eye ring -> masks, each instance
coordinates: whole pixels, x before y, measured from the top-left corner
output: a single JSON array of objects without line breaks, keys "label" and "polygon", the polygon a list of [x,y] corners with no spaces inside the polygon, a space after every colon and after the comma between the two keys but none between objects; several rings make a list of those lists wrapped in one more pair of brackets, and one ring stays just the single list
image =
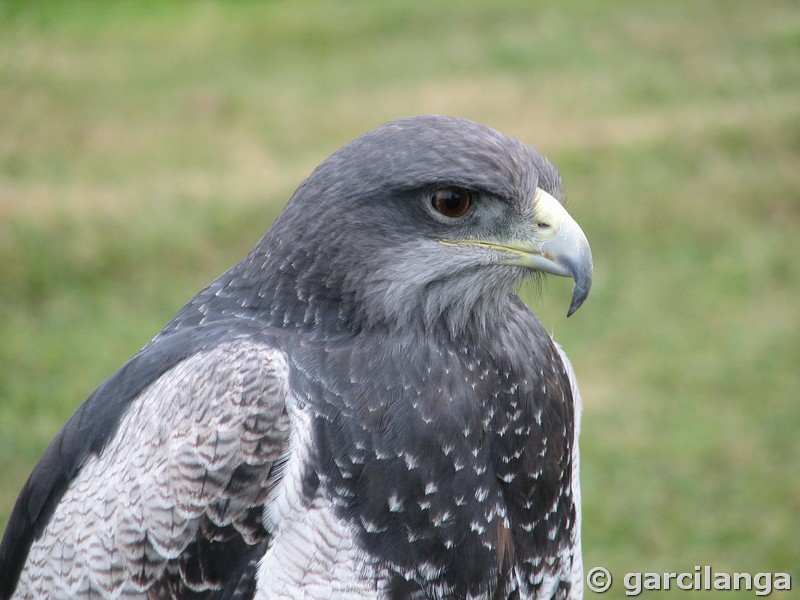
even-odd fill
[{"label": "eye ring", "polygon": [[431,196],[431,205],[436,212],[449,218],[455,219],[464,216],[472,205],[472,194],[468,189],[457,187],[447,187],[435,191]]}]

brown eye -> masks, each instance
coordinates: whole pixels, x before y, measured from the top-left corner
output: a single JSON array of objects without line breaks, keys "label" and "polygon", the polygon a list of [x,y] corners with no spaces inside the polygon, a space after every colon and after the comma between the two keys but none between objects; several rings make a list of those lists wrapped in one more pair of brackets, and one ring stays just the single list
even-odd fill
[{"label": "brown eye", "polygon": [[435,191],[431,198],[431,203],[433,207],[438,213],[451,218],[458,218],[464,215],[470,207],[472,201],[470,192],[462,188],[447,188]]}]

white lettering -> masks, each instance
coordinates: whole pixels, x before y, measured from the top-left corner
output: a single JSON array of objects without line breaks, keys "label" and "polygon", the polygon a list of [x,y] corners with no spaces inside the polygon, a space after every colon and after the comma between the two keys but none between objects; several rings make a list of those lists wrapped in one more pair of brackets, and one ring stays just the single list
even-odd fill
[{"label": "white lettering", "polygon": [[775,590],[785,591],[792,589],[791,575],[787,573],[778,573],[760,572],[756,573],[738,572],[731,573],[715,572],[711,566],[703,566],[695,565],[693,571],[685,572],[636,572],[626,573],[623,579],[626,596],[640,596],[643,590],[652,591],[668,591],[676,587],[681,590],[691,591],[712,590],[731,591],[755,591],[755,596],[768,596]]},{"label": "white lettering", "polygon": [[627,573],[624,578],[624,586],[626,590],[626,595],[631,596],[636,596],[640,595],[642,590],[641,585],[641,573]]},{"label": "white lettering", "polygon": [[736,572],[733,576],[734,580],[734,585],[733,589],[737,591],[741,589],[741,581],[744,580],[745,582],[745,590],[752,590],[752,584],[751,575],[748,573],[740,573]]},{"label": "white lettering", "polygon": [[772,592],[772,573],[758,573],[754,576],[753,581],[757,596],[768,595]]},{"label": "white lettering", "polygon": [[714,590],[730,590],[731,586],[730,575],[726,573],[714,573]]},{"label": "white lettering", "polygon": [[661,578],[658,573],[644,573],[644,583],[643,588],[646,590],[661,590]]},{"label": "white lettering", "polygon": [[680,573],[677,577],[677,583],[678,587],[682,590],[688,590],[697,589],[697,582],[695,577],[693,573]]},{"label": "white lettering", "polygon": [[773,584],[773,590],[791,590],[791,578],[789,574],[785,573],[775,573],[775,578]]},{"label": "white lettering", "polygon": [[666,590],[670,590],[671,588],[671,580],[676,579],[677,579],[678,574],[677,573],[667,572],[668,573],[664,573],[664,585],[663,589]]}]

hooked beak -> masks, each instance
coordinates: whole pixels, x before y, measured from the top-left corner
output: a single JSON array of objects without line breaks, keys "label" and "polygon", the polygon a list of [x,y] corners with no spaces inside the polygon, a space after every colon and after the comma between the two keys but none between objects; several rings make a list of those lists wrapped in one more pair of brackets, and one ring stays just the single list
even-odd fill
[{"label": "hooked beak", "polygon": [[574,284],[572,299],[567,316],[571,316],[583,303],[588,296],[592,284],[593,264],[591,251],[587,238],[577,223],[553,196],[539,188],[534,198],[534,204],[536,213],[536,232],[524,257],[520,257],[520,262],[533,269],[561,276],[572,277]]},{"label": "hooked beak", "polygon": [[534,197],[534,218],[533,231],[525,227],[527,239],[501,240],[473,240],[461,241],[441,240],[447,245],[470,245],[497,252],[494,263],[520,266],[560,276],[571,277],[574,283],[572,299],[567,315],[571,316],[586,300],[592,283],[593,265],[590,247],[587,239],[580,227],[557,199],[538,187]]}]

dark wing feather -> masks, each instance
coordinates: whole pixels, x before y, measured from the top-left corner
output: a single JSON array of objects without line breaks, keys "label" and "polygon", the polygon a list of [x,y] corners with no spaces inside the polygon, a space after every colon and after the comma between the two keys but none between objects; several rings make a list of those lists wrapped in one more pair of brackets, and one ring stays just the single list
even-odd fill
[{"label": "dark wing feather", "polygon": [[262,524],[262,507],[271,485],[277,477],[290,426],[286,410],[286,366],[283,356],[257,327],[251,330],[228,323],[196,328],[159,337],[110,378],[79,409],[53,441],[20,495],[0,550],[0,596],[7,597],[16,589],[36,596],[58,591],[69,596],[98,592],[149,591],[161,596],[181,596],[223,588],[232,572],[222,558],[246,554],[267,537]]},{"label": "dark wing feather", "polygon": [[130,404],[146,386],[182,360],[194,350],[188,332],[162,339],[158,344],[150,344],[119,369],[97,389],[80,406],[52,441],[22,489],[11,515],[0,548],[0,598],[10,598],[34,539],[39,538],[70,482],[89,456],[100,452],[114,435],[120,420]]}]

